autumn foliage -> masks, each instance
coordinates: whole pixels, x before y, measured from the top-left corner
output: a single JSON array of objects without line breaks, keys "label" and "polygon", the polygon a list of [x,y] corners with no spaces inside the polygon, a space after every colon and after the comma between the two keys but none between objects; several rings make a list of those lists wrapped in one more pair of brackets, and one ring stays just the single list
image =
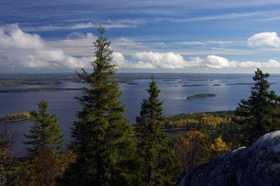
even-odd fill
[{"label": "autumn foliage", "polygon": [[181,164],[185,170],[187,172],[200,165],[207,162],[212,158],[222,154],[229,151],[230,150],[230,146],[224,142],[222,138],[220,137],[215,138],[212,143],[209,137],[205,134],[197,130],[190,130],[184,135],[179,138],[176,147],[176,151]]}]

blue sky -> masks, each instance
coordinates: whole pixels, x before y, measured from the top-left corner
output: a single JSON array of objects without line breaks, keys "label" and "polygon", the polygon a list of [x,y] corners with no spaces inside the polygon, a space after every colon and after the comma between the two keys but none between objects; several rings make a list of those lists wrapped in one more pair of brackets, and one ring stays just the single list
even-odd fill
[{"label": "blue sky", "polygon": [[258,67],[273,73],[280,73],[280,38],[278,34],[280,30],[279,24],[280,20],[280,0],[274,0],[219,0],[137,0],[58,0],[54,1],[32,0],[2,0],[0,4],[0,67],[3,72],[51,72],[72,71],[82,67],[88,68],[88,61],[92,60],[92,42],[96,37],[96,26],[101,23],[107,30],[107,34],[112,43],[112,47],[115,52],[113,57],[115,63],[119,65],[119,71],[128,72],[215,72],[223,73],[232,72],[250,72]]}]

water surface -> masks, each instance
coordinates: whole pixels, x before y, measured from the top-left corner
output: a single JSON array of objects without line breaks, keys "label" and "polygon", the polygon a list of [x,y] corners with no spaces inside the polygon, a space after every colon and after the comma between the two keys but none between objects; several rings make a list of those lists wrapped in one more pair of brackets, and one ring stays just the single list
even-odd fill
[{"label": "water surface", "polygon": [[[147,98],[146,90],[149,84],[151,75],[156,80],[161,91],[161,98],[164,104],[164,111],[167,116],[183,113],[218,111],[231,110],[235,109],[241,99],[248,97],[252,83],[251,75],[244,75],[236,74],[234,75],[196,74],[121,74],[118,77],[122,94],[121,98],[126,110],[125,114],[133,124],[139,112],[140,106],[143,99]],[[71,130],[72,124],[76,117],[76,113],[81,109],[79,102],[74,98],[81,95],[81,90],[68,90],[68,88],[81,88],[82,84],[68,79],[66,80],[61,80],[61,83],[52,85],[56,88],[60,88],[63,90],[55,91],[24,91],[0,92],[0,116],[4,116],[9,113],[18,112],[30,111],[35,109],[38,102],[43,99],[48,101],[50,112],[56,114],[60,122],[60,126],[64,134],[66,142],[70,142]],[[15,154],[22,154],[26,151],[23,144],[24,138],[24,134],[28,132],[31,124],[27,122],[21,122],[23,123],[11,124],[8,126],[2,126],[1,130],[4,131],[4,128],[10,131],[13,137],[13,147]],[[269,80],[272,84],[271,88],[280,94],[280,76],[276,75],[272,75]],[[215,97],[204,98],[187,100],[186,98],[201,93],[215,94]],[[24,88],[34,88],[34,85],[25,85]],[[0,90],[11,89],[11,87],[7,88],[3,87]]]}]

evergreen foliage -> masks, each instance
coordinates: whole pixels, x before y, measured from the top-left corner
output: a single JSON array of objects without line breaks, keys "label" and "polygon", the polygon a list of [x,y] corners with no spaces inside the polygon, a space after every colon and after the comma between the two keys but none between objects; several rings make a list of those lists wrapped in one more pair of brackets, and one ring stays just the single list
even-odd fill
[{"label": "evergreen foliage", "polygon": [[18,168],[19,168],[19,172],[18,173],[20,177],[19,184],[19,185],[38,186],[56,186],[57,179],[63,174],[63,158],[58,156],[57,155],[53,150],[45,146],[46,147],[40,148],[40,149],[32,159],[22,162]]},{"label": "evergreen foliage", "polygon": [[266,133],[280,128],[279,118],[279,114],[276,114],[276,111],[279,111],[278,106],[279,106],[278,102],[278,98],[274,92],[269,90],[270,84],[268,81],[269,74],[263,72],[259,69],[257,69],[253,78],[255,83],[251,90],[251,94],[249,98],[241,101],[235,113],[237,117],[236,122],[240,124],[241,130],[241,137],[245,145],[249,145],[258,139],[257,138]]},{"label": "evergreen foliage", "polygon": [[11,155],[9,151],[9,142],[4,135],[0,134],[0,185],[16,185],[16,179],[17,181],[16,173],[16,169],[15,167],[16,163],[14,159]]},{"label": "evergreen foliage", "polygon": [[162,103],[159,99],[159,95],[160,91],[157,86],[154,80],[150,83],[150,87],[148,91],[149,95],[148,99],[143,101],[141,108],[140,116],[137,119],[137,124],[138,150],[138,154],[140,155],[141,161],[142,185],[147,186],[167,186],[176,185],[176,177],[178,176],[179,168],[173,144],[167,135],[164,131],[164,118],[162,112]]},{"label": "evergreen foliage", "polygon": [[56,116],[49,113],[48,112],[48,103],[45,101],[41,101],[38,105],[38,111],[31,112],[31,119],[34,123],[33,127],[31,128],[30,133],[25,135],[28,141],[24,142],[28,145],[28,151],[33,154],[37,154],[40,150],[44,148],[48,148],[55,152],[56,153],[61,153],[63,150],[63,136],[62,136]]},{"label": "evergreen foliage", "polygon": [[110,47],[110,42],[104,37],[104,29],[99,29],[99,38],[94,42],[95,50],[95,59],[92,63],[93,72],[89,73],[83,70],[80,77],[86,85],[84,95],[79,99],[83,107],[82,111],[78,113],[78,121],[74,123],[73,134],[74,140],[74,147],[77,154],[77,160],[66,172],[62,181],[63,185],[77,185],[90,186],[94,185],[101,186],[119,186],[136,185],[135,179],[137,178],[135,163],[136,146],[134,133],[128,122],[123,115],[124,109],[120,101],[120,97],[121,93],[117,83],[114,78],[115,70],[115,65],[112,64],[112,51]]}]

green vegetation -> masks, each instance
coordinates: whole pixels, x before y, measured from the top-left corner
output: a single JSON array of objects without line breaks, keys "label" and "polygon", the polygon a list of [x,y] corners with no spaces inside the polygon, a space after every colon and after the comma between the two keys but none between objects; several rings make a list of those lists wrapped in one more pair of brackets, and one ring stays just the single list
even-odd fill
[{"label": "green vegetation", "polygon": [[[208,161],[213,158],[227,152],[232,149],[237,147],[240,145],[239,134],[237,133],[239,130],[238,125],[233,123],[232,121],[234,117],[234,112],[215,112],[213,113],[202,113],[186,114],[182,114],[168,118],[167,119],[165,127],[167,128],[166,132],[173,137],[175,143],[177,155],[179,162],[186,172],[190,171],[197,166],[207,162]],[[175,132],[172,131],[173,128],[180,129]]]},{"label": "green vegetation", "polygon": [[236,123],[240,125],[241,132],[242,136],[241,137],[244,144],[249,145],[254,142],[257,138],[266,133],[280,128],[279,118],[280,120],[279,111],[280,111],[279,98],[274,91],[269,91],[270,85],[267,79],[270,75],[264,73],[258,68],[253,79],[255,83],[251,90],[251,94],[249,98],[241,101],[236,111]]},{"label": "green vegetation", "polygon": [[136,145],[133,131],[131,126],[123,115],[124,109],[120,101],[120,97],[121,93],[117,83],[114,79],[115,66],[111,63],[112,57],[112,52],[110,48],[110,44],[104,36],[104,31],[100,29],[100,35],[95,43],[95,59],[92,63],[93,71],[89,74],[83,70],[83,72],[80,76],[87,86],[83,96],[79,99],[84,109],[78,114],[78,121],[74,123],[73,136],[75,140],[74,144],[74,150],[77,155],[77,159],[66,172],[61,184],[68,186],[87,185],[109,186],[112,185],[118,186],[131,185],[135,185],[138,178],[135,165],[136,161]]},{"label": "green vegetation", "polygon": [[[124,108],[120,101],[120,91],[115,76],[115,67],[112,63],[112,51],[102,29],[95,43],[95,59],[92,63],[93,72],[88,73],[83,70],[79,77],[85,84],[83,95],[80,99],[82,108],[74,125],[73,132],[73,144],[63,149],[63,141],[56,117],[48,112],[48,103],[43,101],[38,106],[38,110],[30,113],[20,113],[3,118],[0,122],[5,123],[30,119],[35,123],[26,137],[29,152],[28,156],[20,159],[13,157],[10,151],[9,137],[0,133],[0,185],[14,186],[18,185],[41,186],[74,185],[89,186],[93,185],[100,186],[161,186],[178,185],[180,177],[183,173],[188,173],[200,165],[237,147],[250,144],[263,134],[270,131],[280,129],[280,110],[279,104],[280,98],[273,92],[269,90],[268,74],[263,73],[259,68],[255,73],[254,82],[250,96],[247,100],[242,100],[235,112],[226,112],[183,114],[167,118],[163,114],[162,103],[159,98],[160,91],[153,79],[148,90],[149,98],[143,101],[140,113],[135,126],[130,125],[124,115]],[[199,94],[194,97],[207,97],[212,95]]]},{"label": "green vegetation", "polygon": [[193,129],[191,130],[190,130],[184,135],[178,138],[176,145],[176,150],[180,163],[186,172],[188,172],[195,168],[197,166],[207,162],[212,158],[222,154],[230,150],[230,145],[223,141],[222,137],[217,137],[212,140],[211,140],[209,136],[201,131]]},{"label": "green vegetation", "polygon": [[141,168],[142,184],[148,186],[154,186],[175,185],[180,171],[177,160],[175,152],[173,145],[171,141],[167,135],[163,130],[164,126],[164,118],[162,112],[162,103],[159,99],[159,94],[160,92],[157,86],[155,81],[151,81],[150,87],[148,91],[149,95],[148,99],[143,101],[141,109],[140,115],[137,119],[137,123],[136,128],[138,140],[138,154],[141,160]]},{"label": "green vegetation", "polygon": [[15,185],[17,182],[17,173],[16,169],[17,169],[15,158],[11,156],[9,149],[10,147],[9,140],[8,142],[7,136],[6,136],[2,134],[0,136],[0,184],[3,185]]},{"label": "green vegetation", "polygon": [[25,142],[28,146],[28,149],[30,153],[35,154],[39,153],[40,151],[41,150],[46,148],[51,150],[53,152],[59,153],[63,151],[63,140],[58,123],[57,119],[55,116],[48,113],[48,103],[44,101],[41,101],[38,106],[39,110],[38,112],[34,111],[35,112],[31,112],[31,119],[34,123],[34,124],[30,131],[30,134],[26,134],[27,141]]}]

